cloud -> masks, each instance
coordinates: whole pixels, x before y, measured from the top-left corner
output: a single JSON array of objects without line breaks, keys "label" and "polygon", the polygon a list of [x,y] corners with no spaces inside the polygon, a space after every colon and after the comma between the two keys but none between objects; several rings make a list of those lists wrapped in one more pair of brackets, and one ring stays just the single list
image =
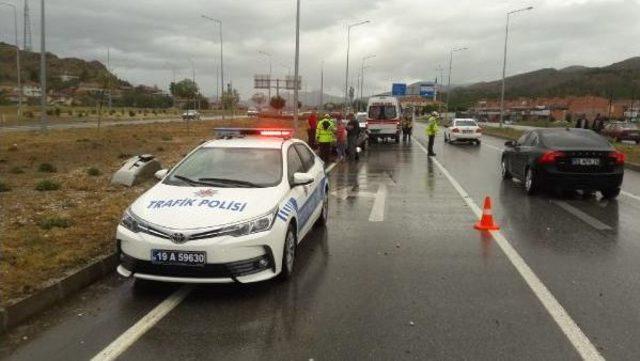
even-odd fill
[{"label": "cloud", "polygon": [[[307,88],[311,90],[319,88],[320,64],[325,61],[325,90],[340,96],[344,90],[346,35],[346,25],[366,18],[372,22],[352,29],[350,63],[351,82],[355,84],[363,56],[375,54],[367,63],[365,93],[388,90],[391,82],[434,78],[439,75],[438,66],[448,68],[451,47],[466,46],[469,50],[454,54],[452,81],[459,84],[500,78],[501,73],[506,11],[532,5],[534,10],[511,17],[508,70],[510,74],[546,67],[563,67],[575,64],[593,66],[604,65],[636,55],[635,40],[640,30],[638,0],[535,0],[531,1],[425,0],[302,0],[300,69]],[[118,75],[135,83],[155,84],[166,88],[175,67],[178,78],[191,77],[190,59],[194,64],[197,80],[208,95],[216,93],[216,68],[219,62],[219,35],[217,25],[201,18],[202,13],[221,19],[223,23],[225,76],[247,99],[252,92],[252,75],[269,71],[267,57],[257,54],[260,50],[272,53],[273,73],[283,76],[293,67],[295,31],[295,0],[218,0],[214,2],[203,0],[170,1],[166,0],[65,0],[47,3],[47,49],[59,55],[106,61],[108,47],[111,51],[111,66]],[[0,40],[12,42],[12,23],[7,11],[0,8]],[[39,3],[31,1],[34,49],[39,47]]]}]

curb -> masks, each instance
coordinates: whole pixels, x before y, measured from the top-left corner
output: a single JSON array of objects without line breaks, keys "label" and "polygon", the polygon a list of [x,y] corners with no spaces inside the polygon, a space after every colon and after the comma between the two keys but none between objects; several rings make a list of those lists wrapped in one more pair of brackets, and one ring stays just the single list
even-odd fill
[{"label": "curb", "polygon": [[0,333],[4,333],[32,316],[46,309],[114,271],[118,262],[117,254],[113,253],[98,260],[78,270],[72,271],[66,276],[59,279],[48,282],[50,284],[35,293],[5,307],[0,309]]},{"label": "curb", "polygon": [[[627,169],[635,171],[640,172],[640,164],[625,162],[624,167]],[[499,135],[489,134],[485,134],[487,135],[496,138],[507,140],[512,140],[514,139],[505,136]]]}]

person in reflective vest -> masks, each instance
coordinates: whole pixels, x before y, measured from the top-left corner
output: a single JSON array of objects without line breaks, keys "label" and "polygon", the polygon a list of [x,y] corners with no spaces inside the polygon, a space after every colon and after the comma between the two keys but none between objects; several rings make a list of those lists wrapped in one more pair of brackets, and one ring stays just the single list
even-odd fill
[{"label": "person in reflective vest", "polygon": [[336,130],[335,125],[328,114],[325,114],[322,120],[318,123],[316,131],[316,140],[319,146],[321,159],[326,162],[330,161],[331,149],[331,145],[335,138],[335,132]]},{"label": "person in reflective vest", "polygon": [[438,124],[439,124],[439,113],[434,111],[428,119],[428,123],[425,130],[425,134],[428,139],[428,156],[436,156],[436,154],[433,150],[434,143],[436,134],[437,134],[439,128]]}]

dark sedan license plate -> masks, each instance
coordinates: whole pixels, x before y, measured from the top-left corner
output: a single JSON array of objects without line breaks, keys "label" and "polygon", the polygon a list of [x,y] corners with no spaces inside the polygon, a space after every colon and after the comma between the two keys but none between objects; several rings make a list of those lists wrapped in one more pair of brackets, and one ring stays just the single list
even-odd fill
[{"label": "dark sedan license plate", "polygon": [[600,159],[598,158],[573,158],[571,162],[572,162],[572,165],[577,166],[599,166],[600,164]]},{"label": "dark sedan license plate", "polygon": [[155,264],[173,265],[196,266],[204,266],[206,263],[206,252],[194,251],[185,251],[163,250],[154,250],[151,251],[151,262]]}]

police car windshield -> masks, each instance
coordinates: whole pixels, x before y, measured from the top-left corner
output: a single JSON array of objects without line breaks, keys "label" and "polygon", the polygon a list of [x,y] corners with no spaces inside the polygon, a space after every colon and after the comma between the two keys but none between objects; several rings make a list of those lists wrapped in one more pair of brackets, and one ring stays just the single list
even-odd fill
[{"label": "police car windshield", "polygon": [[396,107],[392,105],[375,105],[369,107],[369,118],[373,120],[379,120],[392,119],[397,118]]},{"label": "police car windshield", "polygon": [[207,185],[219,187],[237,187],[241,188],[254,187],[265,187],[276,186],[281,182],[282,174],[282,160],[280,149],[238,148],[211,148],[205,147],[198,150],[191,155],[172,171],[170,176],[165,180],[165,184],[185,186],[198,186]]}]

